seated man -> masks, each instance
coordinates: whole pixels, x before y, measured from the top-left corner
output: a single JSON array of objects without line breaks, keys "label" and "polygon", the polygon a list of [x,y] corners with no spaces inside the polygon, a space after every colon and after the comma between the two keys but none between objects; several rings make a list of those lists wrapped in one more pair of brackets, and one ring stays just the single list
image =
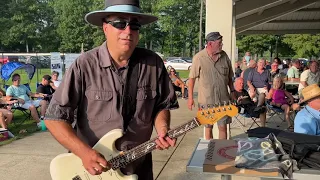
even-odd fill
[{"label": "seated man", "polygon": [[300,71],[299,73],[300,65],[301,65],[299,60],[297,59],[295,59],[291,61],[292,66],[288,69],[287,76],[289,81],[295,81],[300,82]]},{"label": "seated man", "polygon": [[52,88],[50,84],[52,83],[51,78],[52,77],[48,75],[44,75],[42,79],[41,83],[37,88],[36,92],[39,93],[45,94],[46,97],[44,98],[43,99],[49,102],[50,102],[50,101],[55,90]]},{"label": "seated man", "polygon": [[248,77],[247,82],[246,82],[249,88],[249,94],[253,101],[259,103],[256,105],[260,106],[263,106],[265,103],[265,97],[267,92],[270,87],[270,71],[265,69],[265,61],[264,59],[260,59],[258,62],[257,67],[251,71],[250,72]]},{"label": "seated man", "polygon": [[250,97],[247,91],[243,89],[244,83],[244,82],[243,78],[239,77],[240,78],[236,78],[234,84],[235,92],[235,96],[238,106],[243,108],[245,109],[245,113],[249,114],[252,117],[259,117],[261,122],[261,126],[263,127],[265,126],[266,118],[266,109],[263,107],[257,107]]},{"label": "seated man", "polygon": [[[48,103],[44,100],[31,100],[28,96],[39,98],[44,98],[45,96],[44,94],[40,93],[33,93],[24,85],[20,85],[20,82],[21,78],[19,74],[14,74],[12,77],[13,85],[12,85],[7,89],[6,93],[7,97],[16,99],[19,103],[19,106],[25,109],[29,109],[33,118],[37,123],[38,127],[42,126],[41,125],[40,120],[43,120]],[[36,107],[40,106],[41,104],[41,118],[39,118],[38,113]]]},{"label": "seated man", "polygon": [[295,118],[294,125],[294,132],[298,133],[302,133],[312,135],[320,135],[320,111],[319,113],[320,105],[320,89],[318,85],[317,84],[313,84],[306,87],[302,90],[302,94],[304,98],[300,103],[307,103],[306,107],[302,109],[302,110],[298,112]]}]

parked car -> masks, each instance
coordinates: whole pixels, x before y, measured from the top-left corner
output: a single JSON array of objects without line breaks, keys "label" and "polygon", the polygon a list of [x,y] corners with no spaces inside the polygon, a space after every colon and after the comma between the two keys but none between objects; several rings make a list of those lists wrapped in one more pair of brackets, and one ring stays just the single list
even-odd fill
[{"label": "parked car", "polygon": [[185,58],[183,59],[176,59],[168,60],[165,62],[164,63],[166,68],[168,69],[173,68],[177,70],[190,70],[192,65],[192,60],[190,59]]},{"label": "parked car", "polygon": [[2,64],[6,64],[4,63],[15,61],[19,61],[19,57],[17,56],[1,56],[0,54],[0,63]]}]

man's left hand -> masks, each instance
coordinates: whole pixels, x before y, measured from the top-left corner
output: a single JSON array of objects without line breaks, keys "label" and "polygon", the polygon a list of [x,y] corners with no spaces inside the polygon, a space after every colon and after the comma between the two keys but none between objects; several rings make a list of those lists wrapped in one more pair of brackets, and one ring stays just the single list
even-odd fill
[{"label": "man's left hand", "polygon": [[176,142],[176,139],[171,139],[171,138],[167,136],[168,128],[164,126],[157,129],[158,137],[159,138],[155,141],[157,145],[156,144],[156,148],[160,150],[167,149],[171,146],[171,147],[175,146]]}]

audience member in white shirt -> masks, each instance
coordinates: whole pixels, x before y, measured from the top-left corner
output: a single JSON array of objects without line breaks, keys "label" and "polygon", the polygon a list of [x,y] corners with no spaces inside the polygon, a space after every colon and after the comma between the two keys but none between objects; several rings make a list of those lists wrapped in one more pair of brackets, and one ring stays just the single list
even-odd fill
[{"label": "audience member in white shirt", "polygon": [[52,74],[51,78],[52,76],[52,82],[54,83],[50,84],[53,89],[56,90],[59,86],[61,82],[59,79],[58,81],[59,73],[60,72],[54,71],[53,70]]}]

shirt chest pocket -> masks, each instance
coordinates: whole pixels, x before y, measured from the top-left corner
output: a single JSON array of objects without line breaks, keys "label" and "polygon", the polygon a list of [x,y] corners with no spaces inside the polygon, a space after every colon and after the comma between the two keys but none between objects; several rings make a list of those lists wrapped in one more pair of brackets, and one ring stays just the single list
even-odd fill
[{"label": "shirt chest pocket", "polygon": [[87,113],[88,119],[91,121],[106,121],[110,119],[113,108],[113,92],[111,91],[89,90],[91,91],[87,91],[86,94],[88,100]]},{"label": "shirt chest pocket", "polygon": [[227,76],[229,71],[229,68],[227,67],[222,66],[224,67],[217,68],[220,74],[224,76]]},{"label": "shirt chest pocket", "polygon": [[151,88],[139,88],[137,92],[137,114],[139,121],[139,123],[149,123],[151,120],[153,111],[155,107],[155,105],[157,93],[155,90],[151,90]]}]

